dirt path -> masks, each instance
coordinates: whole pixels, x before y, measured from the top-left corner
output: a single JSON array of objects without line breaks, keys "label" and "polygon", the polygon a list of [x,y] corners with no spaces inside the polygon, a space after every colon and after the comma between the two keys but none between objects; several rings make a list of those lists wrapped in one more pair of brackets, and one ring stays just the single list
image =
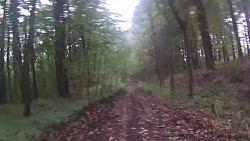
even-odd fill
[{"label": "dirt path", "polygon": [[[98,104],[91,105],[86,108],[78,115],[70,120],[69,122],[61,124],[56,132],[45,132],[41,134],[40,140],[47,141],[159,141],[194,140],[215,140],[215,136],[209,124],[207,118],[197,116],[197,113],[185,110],[180,110],[169,107],[165,107],[164,103],[150,95],[140,92],[136,83],[131,83],[127,88],[127,89],[113,97]],[[220,140],[227,139],[222,136]]]}]

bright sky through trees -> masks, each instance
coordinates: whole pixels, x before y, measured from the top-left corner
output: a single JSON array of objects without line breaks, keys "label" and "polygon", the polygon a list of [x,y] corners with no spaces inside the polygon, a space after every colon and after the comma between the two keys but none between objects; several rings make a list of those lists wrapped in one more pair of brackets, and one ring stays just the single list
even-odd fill
[{"label": "bright sky through trees", "polygon": [[[131,19],[135,10],[136,5],[139,3],[139,0],[107,0],[107,8],[110,9],[111,12],[117,13],[121,15],[122,16],[118,18],[116,17],[115,19],[123,21],[128,21],[126,22],[120,22],[119,25],[123,30],[126,30],[130,28],[132,23],[131,24]],[[45,4],[49,4],[50,2],[47,0],[41,0],[41,2]]]},{"label": "bright sky through trees", "polygon": [[128,21],[128,22],[121,23],[119,24],[123,30],[125,30],[129,29],[132,23],[131,24],[131,19],[135,10],[136,5],[139,3],[139,0],[107,0],[107,8],[111,10],[112,12],[116,13],[121,14],[121,17],[117,19],[121,20]]}]

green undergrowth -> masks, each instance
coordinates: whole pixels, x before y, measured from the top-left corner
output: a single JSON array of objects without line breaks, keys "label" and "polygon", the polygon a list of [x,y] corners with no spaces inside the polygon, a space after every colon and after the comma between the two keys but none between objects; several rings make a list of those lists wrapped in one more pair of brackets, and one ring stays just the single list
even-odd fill
[{"label": "green undergrowth", "polygon": [[176,90],[176,95],[171,95],[168,88],[161,88],[155,84],[152,83],[140,82],[139,87],[143,92],[160,95],[164,99],[166,104],[175,107],[182,109],[188,109],[197,111],[199,113],[203,113],[207,115],[210,115],[211,119],[215,125],[220,127],[226,130],[230,130],[230,129],[234,130],[241,129],[249,129],[250,125],[250,108],[248,103],[239,100],[236,96],[235,92],[231,87],[227,86],[225,82],[221,79],[215,79],[211,85],[204,87],[195,87],[195,96],[192,98],[187,97],[187,93],[181,90]]},{"label": "green undergrowth", "polygon": [[187,99],[188,101],[188,96],[183,92],[185,91],[180,90],[176,90],[175,95],[172,95],[169,88],[167,86],[161,87],[156,84],[152,82],[139,82],[139,85],[138,85],[141,91],[142,91],[149,94],[155,94],[163,98],[166,102],[167,103],[169,103],[171,105],[179,105],[180,101],[182,103],[186,103]]},{"label": "green undergrowth", "polygon": [[[84,97],[80,99],[73,98],[63,99],[40,99],[33,101],[32,106],[32,116],[26,118],[22,116],[23,108],[23,104],[11,104],[0,106],[0,141],[26,141],[31,137],[39,135],[41,129],[47,128],[56,123],[62,121],[66,121],[69,116],[75,113],[80,110],[89,103],[97,101],[102,100],[102,98],[107,98],[111,96],[118,91],[122,89],[127,85],[124,84],[117,84],[112,87],[104,89],[108,90],[102,90],[102,97],[99,91],[97,96],[92,96],[90,101]],[[90,90],[90,95],[94,95],[95,90]]]},{"label": "green undergrowth", "polygon": [[233,81],[242,81],[243,79],[243,69],[240,62],[236,61],[232,61],[234,62],[230,62],[227,66],[227,70],[229,75],[230,80]]},{"label": "green undergrowth", "polygon": [[160,87],[154,83],[152,82],[139,82],[138,88],[139,86],[140,90],[146,93],[152,93],[157,94],[161,96],[165,96],[164,97],[169,95],[169,93],[170,93],[168,89],[164,87]]}]

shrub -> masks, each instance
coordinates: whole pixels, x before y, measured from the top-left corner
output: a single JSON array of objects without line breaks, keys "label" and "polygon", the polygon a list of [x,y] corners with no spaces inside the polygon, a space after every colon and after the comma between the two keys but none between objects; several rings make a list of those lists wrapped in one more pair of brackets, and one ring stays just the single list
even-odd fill
[{"label": "shrub", "polygon": [[229,73],[229,78],[233,81],[242,81],[243,68],[242,67],[239,62],[234,61],[234,62],[229,63],[228,68],[227,66],[228,75]]},{"label": "shrub", "polygon": [[139,85],[139,87],[143,92],[150,93],[158,94],[162,96],[166,96],[170,93],[168,89],[163,87],[164,88],[162,88],[156,84],[152,82],[140,82]]}]

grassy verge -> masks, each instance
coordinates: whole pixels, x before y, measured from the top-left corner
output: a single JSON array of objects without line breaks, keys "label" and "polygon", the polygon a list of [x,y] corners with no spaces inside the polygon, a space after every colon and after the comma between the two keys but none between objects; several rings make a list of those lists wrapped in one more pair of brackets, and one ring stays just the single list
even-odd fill
[{"label": "grassy verge", "polygon": [[216,79],[211,85],[204,87],[196,87],[195,90],[196,95],[191,100],[184,91],[178,90],[175,95],[171,95],[167,88],[162,88],[152,83],[139,82],[139,87],[143,92],[149,93],[156,94],[165,100],[167,105],[170,105],[182,109],[188,109],[193,110],[198,112],[196,113],[201,113],[211,116],[211,124],[216,128],[223,132],[231,131],[231,133],[240,134],[244,136],[249,135],[250,119],[250,109],[249,104],[242,101],[238,100],[234,90],[227,85],[226,85],[224,81],[220,79]]},{"label": "grassy verge", "polygon": [[[25,141],[34,136],[38,135],[41,130],[58,122],[67,120],[68,116],[69,116],[78,111],[83,107],[89,104],[89,103],[101,100],[103,98],[107,98],[111,96],[118,91],[126,86],[125,84],[118,84],[108,90],[110,91],[103,91],[102,98],[99,93],[96,97],[92,97],[89,102],[86,97],[78,100],[74,99],[40,99],[32,103],[32,116],[26,118],[22,117],[23,105],[19,104],[8,105],[0,106],[0,141]],[[92,96],[95,90],[91,94]]]}]

